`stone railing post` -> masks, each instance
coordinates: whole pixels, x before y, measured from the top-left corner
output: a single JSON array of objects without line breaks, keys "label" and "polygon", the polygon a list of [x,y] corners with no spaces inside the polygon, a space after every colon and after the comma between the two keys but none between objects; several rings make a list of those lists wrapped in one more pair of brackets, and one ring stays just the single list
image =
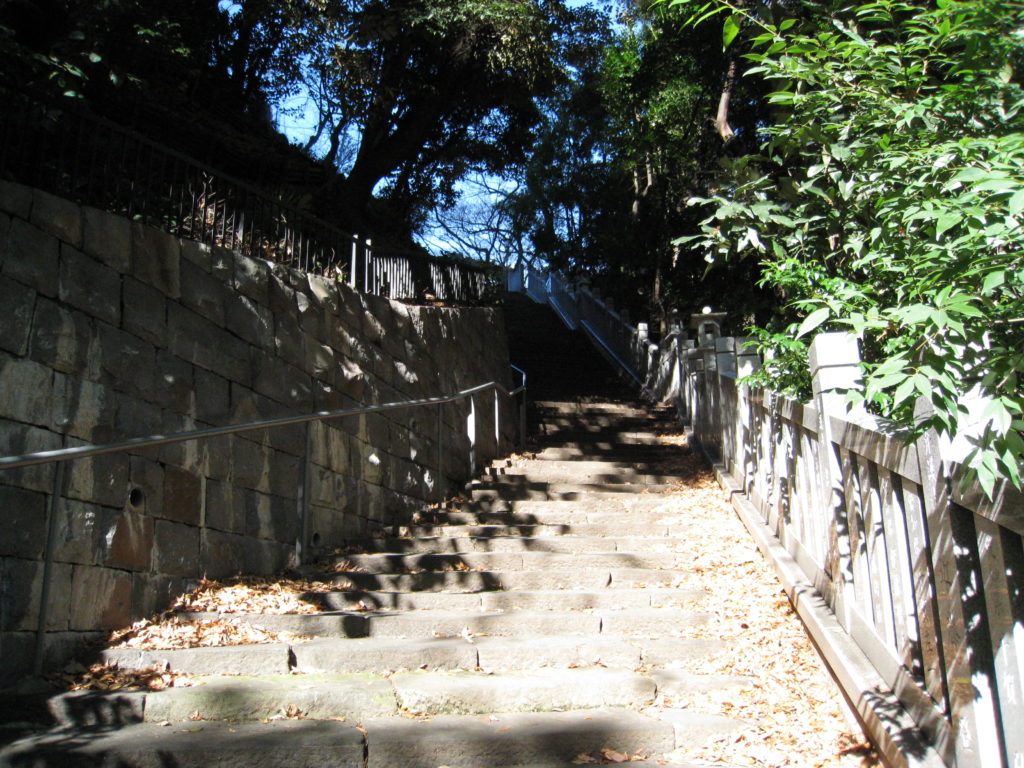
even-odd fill
[{"label": "stone railing post", "polygon": [[861,385],[860,356],[856,337],[851,332],[819,333],[812,342],[809,353],[810,370],[817,415],[819,484],[818,488],[822,511],[829,526],[829,539],[824,572],[830,578],[831,602],[841,626],[849,633],[851,627],[850,611],[853,601],[853,576],[850,546],[847,501],[839,448],[833,440],[832,417],[844,417],[847,412],[843,390],[854,389]]},{"label": "stone railing post", "polygon": [[[989,617],[980,603],[978,585],[990,583],[983,572],[978,547],[979,538],[978,521],[984,519],[953,502],[949,464],[944,460],[940,436],[931,428],[916,443],[931,563],[915,564],[915,579],[930,581],[937,615],[937,637],[941,642],[939,648],[926,648],[926,661],[936,666],[942,660],[948,689],[950,729],[955,765],[967,768],[984,768],[1000,748],[998,735],[1000,718],[1006,726],[1017,701],[1009,700],[1001,712]],[[916,403],[915,420],[922,421],[932,415],[933,405],[923,396]],[[1008,750],[1013,749],[1013,768],[1024,764],[1021,752],[1008,744]]]},{"label": "stone railing post", "polygon": [[753,420],[752,407],[750,400],[750,387],[746,384],[740,384],[739,381],[755,373],[761,367],[761,359],[758,353],[755,340],[750,337],[738,337],[735,344],[735,367],[737,379],[737,399],[738,421],[736,425],[736,469],[742,473],[742,482],[745,492],[750,493],[753,486],[757,452],[757,436],[753,432],[752,424]]}]

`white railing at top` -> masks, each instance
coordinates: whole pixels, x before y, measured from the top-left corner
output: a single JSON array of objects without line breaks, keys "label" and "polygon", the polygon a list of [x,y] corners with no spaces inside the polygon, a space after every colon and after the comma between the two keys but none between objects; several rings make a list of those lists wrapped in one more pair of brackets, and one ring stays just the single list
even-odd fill
[{"label": "white railing at top", "polygon": [[569,329],[583,329],[599,349],[641,387],[648,397],[661,402],[675,402],[682,414],[686,412],[679,362],[679,349],[687,350],[685,333],[678,327],[672,326],[660,346],[650,341],[648,327],[645,323],[633,324],[586,286],[576,285],[557,272],[543,272],[527,265],[523,270],[521,278],[510,278],[507,282],[510,291],[513,285],[524,286],[523,291],[536,302],[549,304]]}]

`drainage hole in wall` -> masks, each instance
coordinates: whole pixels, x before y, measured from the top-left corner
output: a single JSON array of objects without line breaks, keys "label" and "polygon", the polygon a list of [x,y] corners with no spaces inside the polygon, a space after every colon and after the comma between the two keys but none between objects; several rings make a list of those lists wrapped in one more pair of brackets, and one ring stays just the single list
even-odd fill
[{"label": "drainage hole in wall", "polygon": [[128,504],[133,509],[141,509],[145,502],[145,492],[140,488],[132,488],[129,493],[128,498]]}]

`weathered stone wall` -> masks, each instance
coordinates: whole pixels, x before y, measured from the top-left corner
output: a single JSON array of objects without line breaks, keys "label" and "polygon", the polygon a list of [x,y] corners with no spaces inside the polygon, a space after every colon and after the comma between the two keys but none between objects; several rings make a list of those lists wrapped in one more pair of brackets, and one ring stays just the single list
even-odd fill
[{"label": "weathered stone wall", "polygon": [[[181,240],[145,226],[17,185],[0,182],[0,456],[228,424],[315,410],[331,410],[433,396],[496,380],[509,383],[508,358],[501,310],[417,308],[351,291],[347,286],[227,251]],[[48,659],[60,659],[84,637],[159,611],[196,577],[275,572],[292,561],[302,529],[297,503],[306,427],[288,427],[74,461],[69,465],[59,513],[51,595],[47,612]],[[321,550],[358,535],[401,522],[405,513],[438,494],[435,406],[351,417],[312,427],[312,510],[306,534]],[[0,472],[0,656],[6,676],[28,669],[34,648],[50,492],[55,471],[52,465]],[[450,488],[469,475],[466,402],[443,406],[444,486]],[[507,448],[513,427],[511,404],[502,399],[503,445],[495,445],[491,393],[478,398],[476,455],[481,462]]]}]

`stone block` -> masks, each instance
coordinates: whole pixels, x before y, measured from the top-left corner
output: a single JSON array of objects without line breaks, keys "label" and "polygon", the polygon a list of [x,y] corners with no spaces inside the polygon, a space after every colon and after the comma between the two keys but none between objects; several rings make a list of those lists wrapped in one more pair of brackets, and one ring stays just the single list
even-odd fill
[{"label": "stone block", "polygon": [[187,362],[162,350],[156,350],[156,370],[154,379],[153,398],[165,408],[182,415],[195,413],[194,398],[195,388],[193,378],[193,366]]},{"label": "stone block", "polygon": [[54,379],[53,371],[46,367],[26,358],[14,358],[0,352],[0,417],[5,417],[39,426],[49,426],[51,420]]},{"label": "stone block", "polygon": [[206,423],[216,426],[227,425],[230,414],[230,386],[228,381],[222,377],[203,368],[195,368],[193,373],[194,379],[195,404],[194,413],[197,419]]},{"label": "stone block", "polygon": [[243,437],[235,436],[232,440],[232,448],[233,462],[232,473],[235,484],[243,488],[265,491],[269,489],[269,454],[271,449]]},{"label": "stone block", "polygon": [[211,579],[221,579],[237,575],[244,571],[245,557],[245,544],[242,536],[211,529],[207,529],[203,532],[201,557],[205,575]]},{"label": "stone block", "polygon": [[58,280],[58,264],[59,242],[56,238],[19,219],[13,219],[6,240],[0,252],[0,271],[7,276],[36,290],[48,297],[57,296]]},{"label": "stone block", "polygon": [[313,299],[330,314],[336,314],[339,306],[338,294],[336,289],[337,281],[324,277],[320,275],[308,274],[307,277],[309,292]]},{"label": "stone block", "polygon": [[301,462],[300,457],[272,449],[271,456],[271,466],[269,474],[269,489],[270,493],[289,499],[295,499],[300,481],[300,468]]},{"label": "stone block", "polygon": [[183,359],[233,381],[248,385],[252,382],[252,363],[249,345],[197,314],[175,303],[169,303],[168,308],[168,331],[170,351]]},{"label": "stone block", "polygon": [[280,359],[264,355],[257,360],[257,372],[253,386],[256,391],[277,402],[302,411],[309,411],[312,407],[312,381],[309,375]]},{"label": "stone block", "polygon": [[361,329],[363,338],[369,342],[375,344],[380,344],[385,332],[384,325],[372,314],[370,310],[365,310],[361,319]]},{"label": "stone block", "polygon": [[61,503],[57,518],[55,561],[85,565],[92,565],[97,562],[102,524],[101,520],[102,508],[94,504],[64,498]]},{"label": "stone block", "polygon": [[99,567],[75,566],[72,579],[72,600],[70,616],[70,628],[74,630],[111,630],[129,626],[132,622],[132,575],[124,571]]},{"label": "stone block", "polygon": [[199,564],[199,528],[167,520],[155,520],[154,531],[154,570],[160,574],[190,578],[201,576]]},{"label": "stone block", "polygon": [[351,401],[351,399],[333,385],[319,380],[313,380],[314,389],[313,394],[314,400],[313,407],[317,412],[334,411],[346,409]]},{"label": "stone block", "polygon": [[[43,562],[13,558],[0,560],[0,616],[0,631],[36,630],[38,626],[42,588]],[[68,624],[71,596],[71,577],[73,565],[53,563],[51,573],[51,581],[45,626],[48,631],[61,631],[68,629]]]},{"label": "stone block", "polygon": [[145,456],[131,455],[129,459],[129,484],[130,488],[127,509],[134,512],[141,513],[154,517],[163,517],[163,487],[164,467],[159,462]]},{"label": "stone block", "polygon": [[337,472],[319,465],[315,464],[311,468],[310,497],[312,502],[331,508],[341,504],[347,497],[347,478]]},{"label": "stone block", "polygon": [[[201,439],[186,439],[184,440],[166,444],[158,448],[159,460],[165,464],[197,471],[202,471],[204,464],[205,455]],[[194,431],[198,426],[192,417],[164,409],[161,413],[161,426],[158,431],[162,434],[172,435]]]},{"label": "stone block", "polygon": [[90,207],[83,207],[83,238],[82,251],[120,273],[130,272],[132,239],[131,234],[131,222],[123,217]]},{"label": "stone block", "polygon": [[0,180],[0,209],[22,219],[28,219],[30,214],[32,202],[32,188],[5,180]]},{"label": "stone block", "polygon": [[[0,630],[0,658],[4,659],[4,663],[0,668],[0,687],[5,687],[9,684],[18,682],[30,672],[35,655],[36,636],[35,632],[7,632]],[[0,626],[4,621],[0,620]]]},{"label": "stone block", "polygon": [[33,200],[30,221],[38,228],[77,248],[82,246],[83,232],[82,211],[78,204],[37,189],[33,191]]},{"label": "stone block", "polygon": [[245,520],[244,536],[262,539],[273,539],[272,513],[269,496],[250,490],[242,490],[239,496]]},{"label": "stone block", "polygon": [[[129,488],[128,479],[128,455],[123,453],[112,453],[74,461],[69,464],[66,494],[68,498],[91,502],[110,507],[122,508],[128,497]],[[72,444],[81,444],[76,439]]]},{"label": "stone block", "polygon": [[36,302],[28,353],[30,358],[48,367],[94,380],[99,378],[98,354],[95,349],[95,331],[94,322],[81,312],[73,312],[47,299],[39,297]]},{"label": "stone block", "polygon": [[187,239],[181,239],[181,257],[207,273],[212,271],[213,248],[210,245],[196,241]]},{"label": "stone block", "polygon": [[198,475],[185,469],[167,465],[164,470],[163,495],[163,514],[164,518],[191,525],[200,525],[203,497],[202,478]]},{"label": "stone block", "polygon": [[62,244],[60,255],[60,265],[58,293],[61,300],[93,317],[98,318],[116,326],[121,322],[121,278],[120,274],[81,252]]},{"label": "stone block", "polygon": [[336,353],[331,347],[316,340],[311,337],[306,338],[306,353],[303,368],[316,379],[327,382],[334,383],[335,379],[336,359]]},{"label": "stone block", "polygon": [[225,284],[191,261],[184,259],[181,263],[181,303],[217,325],[223,326],[225,322],[225,306],[228,290]]},{"label": "stone block", "polygon": [[32,319],[36,298],[35,291],[0,275],[0,306],[3,310],[0,314],[0,349],[10,352],[18,356],[23,356],[27,353]]},{"label": "stone block", "polygon": [[326,318],[324,308],[308,294],[303,291],[296,291],[296,301],[298,309],[299,324],[303,331],[317,340],[322,341],[326,339]]},{"label": "stone block", "polygon": [[100,514],[100,527],[101,535],[97,560],[99,564],[114,568],[135,571],[148,571],[152,563],[154,543],[154,520],[146,514],[129,509],[121,510],[103,509]]},{"label": "stone block", "polygon": [[235,252],[230,249],[219,246],[211,246],[211,252],[210,273],[225,286],[233,286],[235,265]]},{"label": "stone block", "polygon": [[230,480],[233,464],[233,438],[228,435],[203,439],[199,444],[199,449],[202,456],[206,477],[221,480]]},{"label": "stone block", "polygon": [[244,572],[248,574],[267,575],[277,573],[286,567],[294,550],[294,544],[286,544],[245,537],[243,541],[244,553]]},{"label": "stone block", "polygon": [[307,352],[307,337],[299,325],[297,315],[293,314],[275,314],[274,332],[275,348],[278,357],[298,366],[305,367],[305,356]]},{"label": "stone block", "polygon": [[206,484],[205,511],[205,524],[207,528],[230,533],[240,534],[245,532],[245,512],[242,501],[245,492],[229,483],[218,480],[207,479]]},{"label": "stone block", "polygon": [[127,332],[103,323],[97,323],[98,346],[100,361],[101,382],[112,386],[115,390],[145,399],[152,397],[155,365],[155,346]]},{"label": "stone block", "polygon": [[122,326],[124,330],[159,347],[165,347],[167,343],[167,300],[162,292],[131,277],[125,276],[122,283],[123,306],[123,315]]},{"label": "stone block", "polygon": [[[61,444],[60,435],[45,429],[31,426],[14,420],[0,419],[0,455],[5,456],[20,455],[59,448]],[[14,470],[4,470],[0,477],[3,483],[22,488],[49,493],[52,488],[54,469],[54,464],[43,464]]]},{"label": "stone block", "polygon": [[6,532],[0,539],[0,556],[8,556],[30,558],[40,558],[45,548],[48,495],[41,493],[8,486],[0,486],[0,517],[4,522]]},{"label": "stone block", "polygon": [[268,308],[241,294],[235,294],[228,297],[225,308],[227,329],[245,341],[259,348],[272,352],[276,349],[276,341],[274,335],[274,317]]},{"label": "stone block", "polygon": [[335,317],[329,317],[327,320],[327,344],[339,355],[345,357],[350,357],[356,340],[350,331]]},{"label": "stone block", "polygon": [[141,281],[161,291],[166,297],[176,299],[180,297],[181,286],[180,275],[180,243],[176,238],[157,229],[135,222],[132,226],[132,274]]},{"label": "stone block", "polygon": [[148,573],[133,573],[132,578],[132,612],[134,616],[139,617],[149,616],[169,609],[175,600],[186,591],[187,580],[183,577],[163,575]]},{"label": "stone block", "polygon": [[297,317],[296,291],[290,284],[288,277],[289,270],[281,265],[272,265],[268,286],[268,305],[276,317],[285,316]]},{"label": "stone block", "polygon": [[115,396],[115,411],[114,428],[110,434],[117,435],[118,439],[140,437],[167,432],[164,425],[163,413],[159,407],[132,396],[120,394]]},{"label": "stone block", "polygon": [[233,284],[237,291],[258,303],[265,306],[269,304],[270,265],[265,261],[247,256],[236,252],[234,258]]},{"label": "stone block", "polygon": [[116,413],[115,400],[106,388],[94,382],[79,377],[56,372],[54,381],[52,425],[57,431],[91,442],[107,442],[117,438],[113,428]]}]

